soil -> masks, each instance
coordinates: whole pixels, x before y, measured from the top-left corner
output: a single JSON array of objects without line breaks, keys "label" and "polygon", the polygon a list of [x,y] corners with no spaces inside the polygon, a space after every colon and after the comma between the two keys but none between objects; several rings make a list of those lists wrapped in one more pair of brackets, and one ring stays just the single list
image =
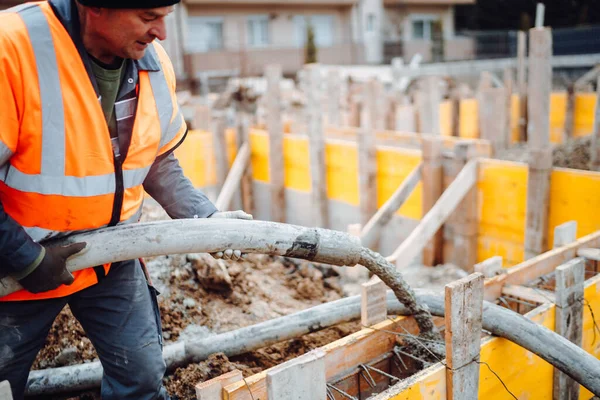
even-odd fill
[{"label": "soil", "polygon": [[[585,136],[585,137],[570,139],[566,142],[562,144],[554,146],[553,151],[553,166],[556,167],[577,169],[586,170],[590,170],[591,150],[591,136]],[[511,161],[528,162],[527,146],[523,142],[499,153],[496,158]]]}]

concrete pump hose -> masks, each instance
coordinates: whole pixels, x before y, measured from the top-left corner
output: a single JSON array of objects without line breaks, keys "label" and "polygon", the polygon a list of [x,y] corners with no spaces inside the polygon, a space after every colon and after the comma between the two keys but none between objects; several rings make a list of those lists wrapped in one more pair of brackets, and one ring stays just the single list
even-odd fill
[{"label": "concrete pump hose", "polygon": [[[292,314],[247,327],[198,340],[167,345],[163,353],[166,363],[169,368],[204,359],[214,352],[222,352],[230,357],[325,328],[360,317],[360,296],[353,296],[324,304]],[[567,374],[596,395],[600,395],[600,361],[558,334],[512,311],[484,301],[483,328],[497,336],[503,337],[529,350]],[[27,395],[48,394],[99,387],[102,376],[102,368],[99,362],[30,372],[27,389]],[[444,316],[444,296],[424,290],[415,289],[418,302],[424,304],[437,316]],[[397,315],[409,315],[407,308],[401,304],[392,292],[388,290],[387,297],[388,314]]]}]

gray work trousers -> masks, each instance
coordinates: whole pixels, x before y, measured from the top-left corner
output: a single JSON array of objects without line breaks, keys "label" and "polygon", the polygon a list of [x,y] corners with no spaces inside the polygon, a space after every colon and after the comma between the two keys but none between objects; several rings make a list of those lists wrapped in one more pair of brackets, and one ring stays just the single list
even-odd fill
[{"label": "gray work trousers", "polygon": [[101,389],[102,399],[170,399],[161,381],[166,368],[162,355],[162,336],[160,318],[155,290],[149,286],[138,260],[113,264],[108,274],[97,284],[67,297],[45,300],[13,302],[0,302],[0,381],[9,380],[15,400],[23,398],[29,370],[37,354],[44,344],[50,328],[58,313],[68,304],[94,346],[101,361],[104,372]]}]

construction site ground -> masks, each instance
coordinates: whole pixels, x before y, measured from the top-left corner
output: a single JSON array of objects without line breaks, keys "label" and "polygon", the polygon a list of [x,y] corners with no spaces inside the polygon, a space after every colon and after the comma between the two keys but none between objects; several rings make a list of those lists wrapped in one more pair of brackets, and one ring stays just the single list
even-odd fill
[{"label": "construction site ground", "polygon": [[[181,339],[200,338],[254,324],[356,293],[357,284],[345,284],[333,268],[285,258],[260,255],[249,255],[241,262],[216,260],[205,253],[154,258],[146,260],[154,285],[160,292],[159,300],[165,343],[174,342]],[[169,393],[183,399],[195,399],[194,384],[215,377],[237,368],[247,377],[362,329],[359,320],[337,326],[242,355],[229,358],[222,354],[214,354],[208,360],[169,372],[164,380]],[[93,346],[67,307],[59,315],[51,329],[45,346],[39,354],[34,364],[34,369],[52,368],[89,362],[98,359]],[[467,273],[452,265],[444,265],[435,268],[411,267],[403,274],[411,286],[441,290],[446,283],[464,277]],[[554,149],[554,166],[586,169],[589,158],[589,138],[575,139]],[[143,221],[169,218],[162,209],[151,201],[147,201],[144,207]],[[40,396],[35,399],[100,399],[99,390],[64,395]],[[526,147],[518,146],[498,155],[500,158],[526,162]]]}]

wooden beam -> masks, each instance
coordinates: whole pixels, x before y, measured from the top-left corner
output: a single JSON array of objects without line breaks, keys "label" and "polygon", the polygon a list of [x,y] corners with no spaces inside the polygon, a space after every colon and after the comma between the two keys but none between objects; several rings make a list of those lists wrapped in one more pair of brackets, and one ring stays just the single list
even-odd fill
[{"label": "wooden beam", "polygon": [[307,92],[307,122],[309,142],[311,185],[311,196],[312,202],[311,207],[313,211],[313,224],[318,227],[325,228],[329,227],[329,216],[327,192],[326,179],[325,154],[325,149],[321,101],[321,85],[320,68],[317,64],[305,65]]},{"label": "wooden beam", "polygon": [[525,32],[519,30],[518,34],[517,55],[517,83],[520,100],[519,121],[519,127],[520,131],[519,140],[524,143],[527,139],[527,92],[526,69],[527,47],[527,36]]},{"label": "wooden beam", "polygon": [[213,144],[213,150],[215,158],[215,165],[217,181],[217,186],[220,190],[223,186],[227,177],[229,169],[228,150],[226,142],[226,117],[223,111],[218,111],[216,110],[211,113],[211,129]]},{"label": "wooden beam", "polygon": [[514,298],[521,299],[528,302],[540,304],[547,303],[553,303],[555,300],[555,294],[546,290],[529,287],[518,285],[505,285],[502,290],[502,295],[505,296]]},{"label": "wooden beam", "polygon": [[387,305],[386,298],[387,286],[378,278],[374,276],[369,282],[363,283],[361,286],[361,324],[365,327],[372,326],[383,321],[387,318]]},{"label": "wooden beam", "polygon": [[360,233],[361,243],[366,247],[376,249],[380,238],[382,228],[386,226],[400,207],[403,205],[412,193],[421,179],[423,165],[421,162],[407,177],[385,203],[366,224]]},{"label": "wooden beam", "polygon": [[267,129],[269,137],[269,169],[271,196],[270,216],[272,221],[277,222],[286,222],[286,209],[284,179],[283,126],[281,112],[281,102],[280,83],[282,75],[282,70],[280,65],[266,65],[265,72],[267,83],[266,103],[267,111]]},{"label": "wooden beam", "polygon": [[[556,312],[555,331],[560,335],[566,338],[573,343],[581,347],[583,336],[583,307],[584,291],[585,269],[583,260],[580,258],[576,258],[560,266],[556,270]],[[556,400],[579,399],[579,384],[574,380],[562,372],[554,368],[553,397]]]},{"label": "wooden beam", "polygon": [[[248,214],[254,214],[253,178],[252,167],[252,163],[248,162],[247,166],[244,170],[241,180],[241,189],[242,207]],[[251,157],[250,134],[249,136],[250,127],[249,114],[239,109],[236,116],[237,122],[237,136],[238,150],[239,152],[244,143],[248,143],[249,147],[249,158],[251,161]]]},{"label": "wooden beam", "polygon": [[373,122],[373,118],[377,118],[377,114],[371,113],[375,110],[373,104],[376,100],[373,98],[378,91],[375,80],[364,86],[364,97],[366,98],[367,112],[363,114],[364,118],[361,122],[361,127],[358,132],[358,141],[357,145],[358,151],[358,167],[361,220],[362,225],[368,224],[367,223],[377,210],[376,169],[376,154],[375,131]]},{"label": "wooden beam", "polygon": [[[443,148],[442,140],[438,137],[430,135],[423,135],[422,144],[422,156],[423,160],[422,181],[422,212],[425,214],[430,211],[439,199],[443,191],[443,170],[442,166],[443,156],[442,152]],[[443,232],[441,231],[435,233],[424,249],[423,256],[423,264],[427,266],[433,266],[443,261]]]},{"label": "wooden beam", "polygon": [[325,364],[324,359],[325,353],[322,349],[317,349],[279,365],[267,373],[267,399],[288,400],[325,399],[327,390],[326,385]]},{"label": "wooden beam", "polygon": [[480,348],[482,325],[483,303],[483,287],[484,279],[483,275],[476,273],[446,285],[445,290],[446,329],[445,333],[447,368],[446,372],[447,396],[448,400],[478,400],[479,373],[480,367],[478,363],[480,355]]},{"label": "wooden beam", "polygon": [[[453,214],[448,224],[444,226],[445,235],[444,233],[445,240],[452,243],[451,262],[456,265],[467,271],[472,272],[477,261],[478,207],[477,193],[476,188],[472,188],[458,206],[456,210]],[[458,175],[467,162],[475,157],[475,149],[472,143],[466,141],[456,143],[454,151],[453,168],[453,173]]]},{"label": "wooden beam", "polygon": [[435,76],[425,77],[421,82],[421,87],[417,94],[418,119],[419,123],[419,132],[421,133],[435,135],[441,135],[440,118],[439,108],[442,98],[440,83],[441,83],[439,78]]},{"label": "wooden beam", "polygon": [[218,210],[225,211],[229,210],[230,208],[234,193],[236,192],[240,185],[241,180],[248,166],[250,158],[250,148],[249,143],[244,143],[239,151],[228,175],[224,183],[216,201],[215,206]]},{"label": "wooden beam", "polygon": [[195,387],[196,396],[197,400],[223,400],[222,392],[224,387],[231,384],[242,380],[243,378],[242,372],[236,369],[234,370],[212,379],[204,382],[198,383]]},{"label": "wooden beam", "polygon": [[552,41],[551,30],[547,28],[535,28],[530,30],[529,85],[528,105],[529,115],[528,133],[529,159],[529,170],[527,194],[527,211],[525,235],[525,258],[528,259],[540,254],[547,249],[547,240],[550,190],[550,177],[552,165],[552,149],[550,145],[549,131],[550,127],[549,121],[552,69],[550,61],[552,56]]},{"label": "wooden beam", "polygon": [[1,381],[0,384],[0,400],[13,400],[11,388],[10,383],[7,381]]},{"label": "wooden beam", "polygon": [[571,243],[576,241],[577,225],[577,221],[570,221],[557,226],[556,226],[554,230],[554,243],[553,248],[560,247]]},{"label": "wooden beam", "polygon": [[428,241],[432,238],[449,216],[456,208],[477,181],[477,160],[471,160],[465,166],[457,177],[445,191],[430,211],[424,216],[419,224],[394,252],[391,256],[387,257],[388,261],[396,263],[397,268],[401,269],[411,264],[422,251]]},{"label": "wooden beam", "polygon": [[474,272],[482,274],[485,278],[492,278],[498,275],[502,272],[503,266],[503,258],[500,256],[494,256],[481,262],[474,265]]},{"label": "wooden beam", "polygon": [[600,77],[598,77],[597,82],[596,91],[597,89],[597,97],[595,113],[594,129],[593,129],[591,149],[591,164],[590,168],[592,171],[596,171],[600,172]]},{"label": "wooden beam", "polygon": [[339,69],[329,69],[327,76],[327,98],[328,104],[327,125],[340,126],[341,124],[341,112],[340,107],[341,103],[342,91],[341,81],[342,81]]}]

